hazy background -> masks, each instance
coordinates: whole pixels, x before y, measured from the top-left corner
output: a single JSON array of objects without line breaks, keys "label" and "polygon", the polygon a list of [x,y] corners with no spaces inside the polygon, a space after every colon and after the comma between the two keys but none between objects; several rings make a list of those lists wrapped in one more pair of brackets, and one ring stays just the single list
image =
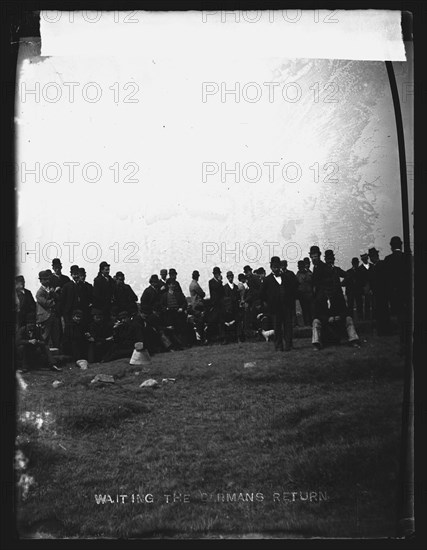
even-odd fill
[{"label": "hazy background", "polygon": [[[175,55],[172,47],[169,57],[109,56],[68,56],[40,57],[36,38],[21,43],[16,110],[17,148],[18,272],[24,274],[29,290],[37,291],[39,270],[48,268],[57,251],[47,243],[57,243],[66,275],[72,262],[85,267],[90,281],[96,276],[101,259],[110,262],[112,274],[121,269],[139,296],[151,275],[163,268],[176,267],[183,290],[187,292],[192,270],[199,269],[204,290],[215,264],[238,275],[246,263],[267,268],[271,252],[287,259],[292,270],[313,244],[335,249],[337,264],[348,270],[352,257],[376,245],[382,257],[389,253],[389,237],[402,234],[399,169],[394,111],[384,62],[322,59],[254,58],[194,60]],[[410,211],[412,207],[413,164],[412,63],[394,62],[404,121],[410,193]],[[99,101],[90,102],[82,96],[82,87],[92,81],[103,91]],[[299,181],[283,181],[282,168],[287,162],[299,167]],[[90,170],[83,177],[82,166],[93,161],[103,170],[99,182],[88,182],[96,173]],[[219,172],[202,180],[202,164],[216,162]],[[219,91],[202,101],[203,82],[215,83]],[[240,83],[239,103],[231,94],[221,100],[221,87],[233,88]],[[231,174],[221,174],[221,162],[229,169],[240,162],[240,182]],[[257,83],[263,92],[258,101],[250,102],[256,94],[256,87],[242,89],[246,83]],[[43,174],[46,163],[57,163],[63,171],[57,179],[54,168]],[[64,162],[78,162],[73,183]],[[257,163],[261,169],[258,182],[254,169],[241,170],[248,163]],[[278,162],[273,182],[265,163]],[[33,169],[39,162],[40,181],[22,168]],[[272,103],[265,82],[277,83]],[[66,83],[77,82],[72,103]],[[120,168],[119,181],[114,182],[113,163]],[[292,83],[285,101],[281,93],[285,84]],[[296,176],[296,169],[288,169],[289,180]],[[59,89],[62,96],[55,102],[51,101]],[[86,91],[92,98],[97,90],[93,87]],[[75,242],[74,258],[71,254],[70,242]],[[40,95],[27,93],[39,87]],[[137,102],[124,102],[125,97]]]}]

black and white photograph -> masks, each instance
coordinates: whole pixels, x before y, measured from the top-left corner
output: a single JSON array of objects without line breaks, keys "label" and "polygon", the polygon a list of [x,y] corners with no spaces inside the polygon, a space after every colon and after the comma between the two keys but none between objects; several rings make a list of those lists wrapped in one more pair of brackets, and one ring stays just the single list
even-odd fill
[{"label": "black and white photograph", "polygon": [[397,9],[307,9],[210,9],[177,11],[132,9],[96,10],[92,1],[86,10],[22,10],[12,29],[17,53],[13,111],[15,220],[14,279],[6,283],[14,305],[9,321],[15,401],[13,449],[14,531],[18,539],[305,539],[415,539],[414,466],[414,245],[414,13]]}]

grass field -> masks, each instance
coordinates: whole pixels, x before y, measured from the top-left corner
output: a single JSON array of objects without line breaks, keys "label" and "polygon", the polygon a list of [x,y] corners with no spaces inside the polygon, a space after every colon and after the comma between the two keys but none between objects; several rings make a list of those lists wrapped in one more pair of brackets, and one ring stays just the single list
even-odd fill
[{"label": "grass field", "polygon": [[[295,350],[289,353],[274,352],[272,343],[259,342],[195,348],[155,356],[147,367],[130,366],[126,360],[90,366],[85,372],[73,366],[58,373],[43,371],[22,374],[29,387],[19,395],[16,445],[29,461],[24,472],[33,479],[27,494],[18,494],[18,529],[21,536],[86,537],[225,537],[229,536],[302,537],[394,537],[402,397],[403,359],[397,355],[398,337],[379,338],[368,334],[359,350],[342,345],[313,352],[309,338],[294,339]],[[115,384],[91,383],[95,373],[114,374]],[[161,382],[158,388],[139,388],[140,384],[149,377]],[[244,362],[257,362],[253,368],[244,368]],[[52,381],[61,380],[64,384],[54,389]],[[176,382],[161,383],[163,378],[176,378]]]}]

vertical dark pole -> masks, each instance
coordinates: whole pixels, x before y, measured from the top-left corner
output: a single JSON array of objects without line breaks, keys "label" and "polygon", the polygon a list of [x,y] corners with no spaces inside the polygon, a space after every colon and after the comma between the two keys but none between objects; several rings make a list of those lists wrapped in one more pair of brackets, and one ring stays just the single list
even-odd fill
[{"label": "vertical dark pole", "polygon": [[404,251],[407,268],[407,279],[405,289],[405,309],[404,313],[405,333],[405,360],[402,419],[401,447],[397,510],[398,514],[397,527],[397,537],[412,537],[415,531],[414,520],[414,395],[412,349],[413,325],[413,292],[412,255],[410,247],[410,232],[408,194],[406,162],[404,135],[401,109],[393,66],[391,61],[385,61],[389,79],[395,113],[399,156],[402,210]]}]

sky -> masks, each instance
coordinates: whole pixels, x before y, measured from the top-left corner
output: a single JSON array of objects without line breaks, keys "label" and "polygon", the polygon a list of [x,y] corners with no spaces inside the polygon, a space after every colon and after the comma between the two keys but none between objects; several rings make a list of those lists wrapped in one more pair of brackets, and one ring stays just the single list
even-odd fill
[{"label": "sky", "polygon": [[[329,58],[297,57],[295,36],[304,36],[304,26],[292,26],[292,58],[277,43],[257,53],[239,43],[232,56],[201,48],[210,39],[232,40],[268,37],[273,26],[252,25],[247,35],[229,32],[228,23],[205,25],[201,34],[193,16],[142,17],[145,27],[128,25],[125,32],[136,40],[119,48],[110,19],[99,17],[88,37],[86,21],[65,26],[41,19],[42,51],[38,40],[29,38],[21,43],[17,75],[16,125],[18,162],[16,181],[18,213],[17,271],[25,276],[29,290],[38,290],[38,272],[49,267],[53,257],[61,257],[66,275],[73,263],[85,267],[90,281],[96,276],[101,260],[110,262],[112,274],[121,269],[139,296],[148,284],[149,275],[174,266],[184,291],[188,289],[193,269],[199,269],[204,290],[215,266],[239,274],[245,264],[267,268],[272,254],[287,259],[292,270],[313,244],[334,249],[338,265],[347,269],[352,258],[375,245],[382,257],[388,253],[390,236],[402,234],[399,167],[394,113],[385,65],[381,60],[344,59],[338,43]],[[394,61],[404,123],[411,207],[413,178],[413,88],[412,61]],[[150,30],[151,43],[141,37],[141,30]]]}]

